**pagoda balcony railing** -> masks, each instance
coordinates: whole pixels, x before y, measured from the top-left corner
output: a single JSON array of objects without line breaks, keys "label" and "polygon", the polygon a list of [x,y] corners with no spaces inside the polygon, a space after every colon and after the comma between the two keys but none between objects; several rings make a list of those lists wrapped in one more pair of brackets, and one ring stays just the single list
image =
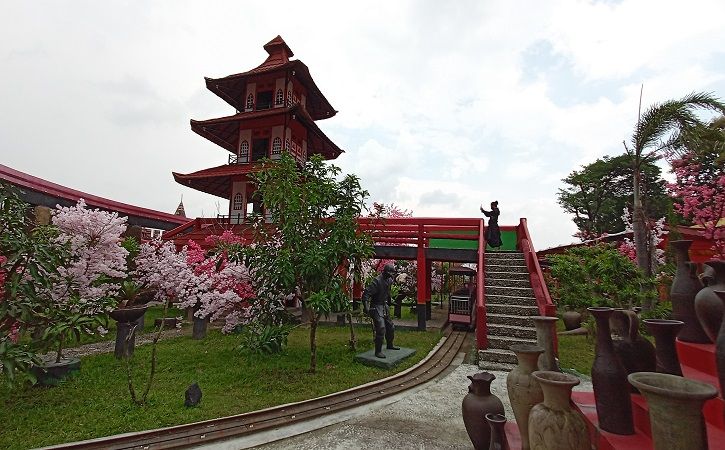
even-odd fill
[{"label": "pagoda balcony railing", "polygon": [[229,165],[236,164],[248,164],[249,162],[249,156],[247,155],[242,156],[234,154],[230,154],[228,158],[228,163]]}]

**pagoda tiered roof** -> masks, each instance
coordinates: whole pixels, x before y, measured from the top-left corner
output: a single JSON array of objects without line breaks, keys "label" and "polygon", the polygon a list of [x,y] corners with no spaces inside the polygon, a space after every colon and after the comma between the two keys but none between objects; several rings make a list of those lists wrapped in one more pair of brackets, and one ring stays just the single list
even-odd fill
[{"label": "pagoda tiered roof", "polygon": [[312,78],[306,65],[299,60],[289,60],[293,55],[291,50],[279,35],[263,47],[269,54],[268,58],[259,66],[246,72],[235,74],[220,78],[211,78],[205,77],[207,88],[232,106],[238,111],[244,111],[245,107],[244,102],[246,85],[250,78],[269,73],[291,71],[295,78],[300,81],[307,91],[306,107],[313,120],[320,120],[333,117],[337,112],[321,92]]},{"label": "pagoda tiered roof", "polygon": [[[320,154],[327,159],[335,159],[343,152],[317,125],[304,108],[299,103],[292,106],[252,112],[240,113],[230,116],[202,121],[190,120],[191,126],[193,131],[211,141],[233,153],[237,152],[240,125],[243,121],[247,126],[254,126],[257,119],[269,121],[269,119],[277,116],[286,115],[301,122],[308,130],[308,153],[313,154]],[[260,123],[261,126],[269,123]]]},{"label": "pagoda tiered roof", "polygon": [[228,199],[231,193],[232,185],[232,181],[244,181],[248,180],[248,174],[260,171],[263,165],[255,164],[225,164],[220,166],[204,169],[188,174],[172,173],[176,182],[196,190],[223,198]]}]

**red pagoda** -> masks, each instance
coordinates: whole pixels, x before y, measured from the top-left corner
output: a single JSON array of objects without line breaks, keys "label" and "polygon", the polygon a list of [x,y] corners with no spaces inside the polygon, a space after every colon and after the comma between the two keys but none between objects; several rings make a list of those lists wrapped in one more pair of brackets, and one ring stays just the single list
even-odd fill
[{"label": "red pagoda", "polygon": [[332,117],[337,113],[317,86],[312,78],[306,65],[301,60],[290,60],[294,53],[279,35],[263,46],[269,55],[261,65],[249,71],[220,78],[205,78],[207,88],[235,108],[235,115],[202,121],[190,120],[193,131],[225,149],[229,152],[227,163],[222,165],[187,174],[173,173],[175,180],[182,185],[229,200],[228,216],[219,216],[217,220],[235,224],[242,223],[247,215],[253,212],[264,213],[262,200],[253,195],[255,188],[248,175],[258,170],[261,159],[279,159],[285,151],[302,164],[310,155],[319,154],[326,159],[336,159],[343,151],[320,130],[315,121]]}]

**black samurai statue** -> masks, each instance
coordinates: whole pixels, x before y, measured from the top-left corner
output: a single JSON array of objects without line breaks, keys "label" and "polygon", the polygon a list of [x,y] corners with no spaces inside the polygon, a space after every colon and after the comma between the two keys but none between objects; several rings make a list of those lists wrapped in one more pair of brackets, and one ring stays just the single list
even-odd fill
[{"label": "black samurai statue", "polygon": [[391,302],[391,296],[390,292],[395,272],[395,268],[393,264],[387,264],[379,275],[366,286],[362,299],[364,312],[372,318],[375,330],[375,356],[379,358],[387,358],[382,352],[383,339],[385,339],[388,349],[398,350],[400,348],[393,345],[394,333],[394,325],[389,316],[389,305]]}]

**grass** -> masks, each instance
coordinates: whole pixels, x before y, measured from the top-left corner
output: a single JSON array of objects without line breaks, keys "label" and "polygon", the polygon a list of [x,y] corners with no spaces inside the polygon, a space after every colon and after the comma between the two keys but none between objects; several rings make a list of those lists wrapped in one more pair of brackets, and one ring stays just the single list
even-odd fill
[{"label": "grass", "polygon": [[[318,373],[309,374],[309,330],[302,326],[291,333],[287,349],[280,355],[255,355],[236,350],[240,340],[239,335],[223,335],[213,329],[205,340],[194,341],[187,337],[159,341],[157,374],[146,407],[133,406],[128,392],[124,367],[112,354],[95,355],[83,358],[81,371],[78,375],[56,387],[27,387],[12,392],[0,387],[0,421],[2,428],[0,435],[0,448],[17,449],[44,446],[122,433],[175,425],[226,416],[321,396],[349,388],[402,371],[420,361],[441,338],[439,331],[419,332],[401,330],[396,332],[396,344],[417,349],[416,354],[391,370],[363,366],[353,361],[353,352],[348,351],[349,328],[325,326],[318,329]],[[141,390],[147,376],[150,357],[150,346],[136,347],[135,360],[136,390]],[[192,382],[198,382],[204,393],[199,407],[184,408],[184,392]],[[357,329],[360,352],[373,346],[371,334]]]},{"label": "grass", "polygon": [[[594,359],[594,346],[595,342],[594,338],[582,335],[576,336],[564,336],[558,335],[558,341],[559,361],[561,369],[574,369],[578,372],[590,376],[591,370]],[[563,320],[557,321],[557,331],[564,331]]]}]

